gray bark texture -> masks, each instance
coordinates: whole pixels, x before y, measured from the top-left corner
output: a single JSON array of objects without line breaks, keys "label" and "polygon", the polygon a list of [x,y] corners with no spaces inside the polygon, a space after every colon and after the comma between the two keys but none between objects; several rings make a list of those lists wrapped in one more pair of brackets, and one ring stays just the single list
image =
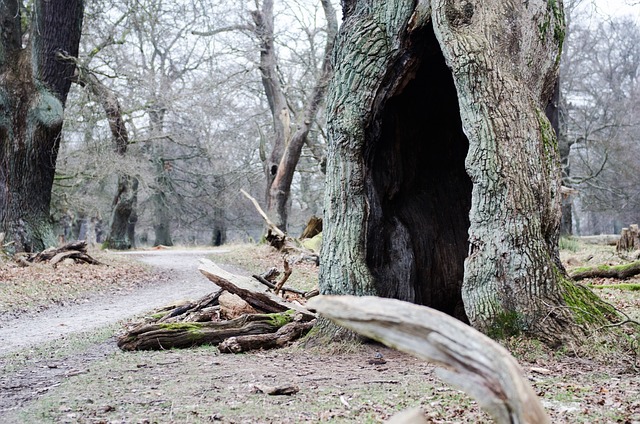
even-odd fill
[{"label": "gray bark texture", "polygon": [[[113,205],[108,234],[104,244],[105,248],[125,250],[135,247],[135,224],[137,220],[137,204],[138,180],[135,176],[119,173],[118,178],[117,191],[113,200]],[[123,159],[126,154],[129,142],[129,138],[119,101],[116,96],[110,89],[100,82],[96,76],[83,66],[78,65],[76,81],[82,86],[87,88],[100,102],[107,118],[114,146],[114,150]]]},{"label": "gray bark texture", "polygon": [[21,26],[21,2],[14,0],[0,1],[0,20],[1,24],[0,41],[0,232],[5,232],[12,251],[39,251],[56,243],[49,215],[49,207],[62,126],[64,106],[75,69],[74,65],[61,57],[77,57],[83,14],[83,1],[39,0],[34,2],[28,45],[23,49],[23,30]]},{"label": "gray bark texture", "polygon": [[338,27],[336,13],[330,0],[320,0],[327,23],[327,34],[322,65],[314,86],[303,108],[299,113],[300,119],[295,124],[295,131],[291,132],[291,115],[285,92],[278,77],[277,60],[274,44],[274,29],[273,0],[264,0],[260,11],[252,12],[256,34],[260,41],[260,68],[263,86],[272,114],[274,129],[271,152],[268,158],[264,157],[267,180],[267,211],[278,228],[286,233],[290,204],[290,196],[292,180],[304,146],[308,140],[308,134],[325,99],[328,82],[332,74],[331,56]]},{"label": "gray bark texture", "polygon": [[320,286],[322,294],[352,294],[391,297],[429,306],[465,321],[486,334],[501,336],[526,332],[554,345],[576,335],[573,316],[565,300],[582,291],[567,290],[566,274],[558,258],[557,242],[560,217],[560,178],[556,136],[544,112],[553,95],[564,32],[562,5],[558,0],[519,2],[439,0],[429,2],[397,0],[393,1],[353,1],[343,3],[345,18],[335,46],[335,74],[328,91],[329,146]]}]

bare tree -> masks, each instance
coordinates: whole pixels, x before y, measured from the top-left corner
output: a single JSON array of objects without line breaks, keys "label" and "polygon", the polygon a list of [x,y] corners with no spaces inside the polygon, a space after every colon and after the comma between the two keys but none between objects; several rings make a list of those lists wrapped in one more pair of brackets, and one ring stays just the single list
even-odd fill
[{"label": "bare tree", "polygon": [[563,60],[563,95],[565,99],[566,135],[571,148],[565,182],[578,190],[574,206],[574,225],[578,233],[609,232],[619,231],[623,223],[636,222],[640,217],[636,212],[639,207],[637,181],[640,176],[640,164],[637,160],[640,131],[639,107],[640,102],[640,30],[635,22],[628,18],[614,18],[608,21],[591,22],[583,17],[573,20],[566,54]]},{"label": "bare tree", "polygon": [[[303,96],[301,109],[294,108],[294,103],[288,96],[280,81],[278,60],[276,52],[274,25],[273,0],[264,0],[260,9],[252,12],[256,35],[260,42],[260,69],[263,85],[273,120],[273,134],[269,156],[264,158],[265,171],[267,178],[267,208],[277,226],[286,231],[293,177],[302,152],[303,147],[308,140],[309,132],[315,123],[318,112],[324,101],[327,84],[332,73],[331,54],[338,28],[336,13],[330,0],[321,0],[322,7],[327,24],[324,48],[320,68],[310,91]],[[294,116],[294,131],[291,130],[292,123],[291,115]],[[314,34],[310,34],[310,40],[314,40]]]}]

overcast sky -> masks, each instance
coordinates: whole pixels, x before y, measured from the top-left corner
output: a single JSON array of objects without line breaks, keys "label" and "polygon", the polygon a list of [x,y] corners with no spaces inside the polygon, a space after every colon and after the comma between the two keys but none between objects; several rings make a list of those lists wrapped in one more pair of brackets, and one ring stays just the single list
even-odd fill
[{"label": "overcast sky", "polygon": [[635,20],[640,21],[640,0],[593,0],[597,11],[597,13],[605,15],[627,15],[632,16]]}]

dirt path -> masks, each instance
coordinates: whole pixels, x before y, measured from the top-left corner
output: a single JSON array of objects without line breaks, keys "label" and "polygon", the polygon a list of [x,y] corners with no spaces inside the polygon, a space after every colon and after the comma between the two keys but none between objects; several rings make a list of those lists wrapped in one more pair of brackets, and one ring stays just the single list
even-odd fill
[{"label": "dirt path", "polygon": [[130,290],[121,294],[92,298],[88,303],[52,308],[42,312],[20,317],[0,323],[0,356],[22,348],[58,339],[68,334],[97,329],[134,316],[176,300],[197,298],[213,291],[215,286],[198,272],[199,259],[223,251],[217,250],[164,250],[160,251],[141,251],[120,253],[133,256],[138,260],[170,275],[168,281],[158,284]]}]

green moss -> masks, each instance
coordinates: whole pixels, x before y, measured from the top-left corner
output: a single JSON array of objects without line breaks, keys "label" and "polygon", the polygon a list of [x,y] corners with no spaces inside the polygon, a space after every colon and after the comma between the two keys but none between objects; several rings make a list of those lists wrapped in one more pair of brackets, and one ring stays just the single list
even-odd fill
[{"label": "green moss", "polygon": [[623,272],[636,267],[640,264],[636,261],[631,263],[616,265],[611,266],[603,264],[596,267],[582,267],[576,268],[572,270],[572,274],[576,274],[594,270],[594,269],[603,272],[613,271],[614,272]]},{"label": "green moss", "polygon": [[181,323],[164,323],[158,324],[160,328],[168,330],[200,330],[201,328],[198,324],[194,323],[185,323],[179,322]]},{"label": "green moss", "polygon": [[563,278],[560,281],[563,294],[563,298],[567,306],[571,308],[576,323],[580,325],[604,325],[609,323],[618,319],[618,315],[614,308],[604,302],[594,293],[585,286],[570,281]]},{"label": "green moss", "polygon": [[549,163],[549,167],[555,167],[555,161],[557,158],[558,144],[556,135],[548,119],[543,111],[537,108],[536,107],[536,112],[539,125],[540,133],[542,140],[545,158]]},{"label": "green moss", "polygon": [[38,101],[34,108],[30,111],[31,119],[49,128],[61,124],[63,119],[63,105],[57,97],[44,89],[41,89]]},{"label": "green moss", "polygon": [[503,311],[494,318],[492,326],[487,330],[487,335],[493,339],[499,340],[521,335],[525,329],[525,324],[521,313],[514,311]]},{"label": "green moss", "polygon": [[275,327],[279,328],[293,321],[293,318],[296,312],[297,311],[291,309],[282,313],[278,313],[266,314],[269,318],[269,323]]},{"label": "green moss", "polygon": [[590,284],[586,286],[593,289],[616,289],[634,291],[640,291],[640,284],[628,284],[624,283],[626,284],[616,284],[598,285]]},{"label": "green moss", "polygon": [[574,274],[585,272],[592,269],[592,267],[576,267],[578,268],[571,269],[571,273]]}]

